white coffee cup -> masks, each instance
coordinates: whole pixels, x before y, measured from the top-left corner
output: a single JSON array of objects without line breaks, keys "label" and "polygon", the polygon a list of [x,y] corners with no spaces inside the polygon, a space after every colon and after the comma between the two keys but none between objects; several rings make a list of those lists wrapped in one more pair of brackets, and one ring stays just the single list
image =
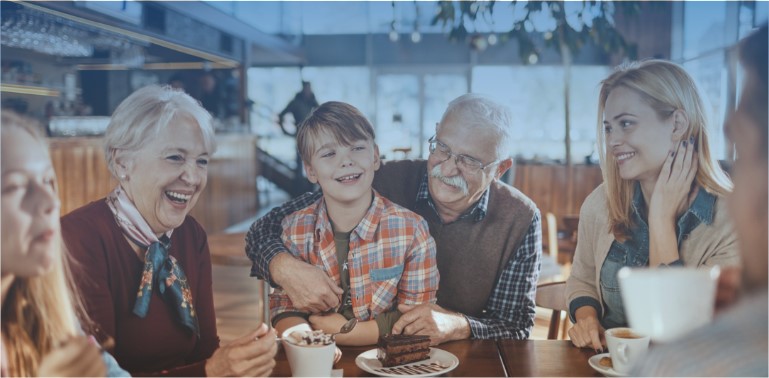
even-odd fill
[{"label": "white coffee cup", "polygon": [[612,361],[612,368],[618,373],[623,374],[627,374],[640,357],[644,355],[648,348],[651,337],[639,333],[630,328],[614,328],[605,331],[605,337]]},{"label": "white coffee cup", "polygon": [[649,335],[654,342],[669,342],[709,323],[713,317],[718,277],[720,273],[719,266],[698,269],[681,267],[661,268],[621,268],[618,274],[625,312],[630,327],[644,335]]},{"label": "white coffee cup", "polygon": [[293,377],[330,377],[334,360],[334,356],[336,347],[335,342],[327,345],[315,346],[302,346],[295,344],[287,339],[287,336],[296,331],[302,332],[307,328],[295,326],[285,330],[281,336],[282,342],[291,371]]}]

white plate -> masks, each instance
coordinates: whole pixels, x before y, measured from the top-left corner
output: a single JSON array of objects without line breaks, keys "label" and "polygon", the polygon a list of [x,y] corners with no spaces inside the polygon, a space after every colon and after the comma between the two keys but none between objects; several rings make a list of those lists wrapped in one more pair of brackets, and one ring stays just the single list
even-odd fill
[{"label": "white plate", "polygon": [[610,368],[600,365],[599,362],[602,358],[606,357],[610,357],[610,353],[602,353],[591,357],[589,360],[589,365],[595,370],[601,374],[608,377],[626,377],[627,375],[616,372],[613,368]]},{"label": "white plate", "polygon": [[381,376],[408,376],[425,377],[442,375],[454,369],[459,365],[459,361],[457,357],[451,353],[437,348],[430,348],[429,359],[416,362],[409,364],[400,365],[393,368],[405,367],[414,365],[436,363],[446,367],[442,369],[434,372],[419,374],[407,373],[405,372],[401,373],[394,371],[383,372],[377,370],[383,368],[382,364],[377,358],[377,349],[372,349],[362,353],[356,357],[355,362],[358,367],[369,373]]}]

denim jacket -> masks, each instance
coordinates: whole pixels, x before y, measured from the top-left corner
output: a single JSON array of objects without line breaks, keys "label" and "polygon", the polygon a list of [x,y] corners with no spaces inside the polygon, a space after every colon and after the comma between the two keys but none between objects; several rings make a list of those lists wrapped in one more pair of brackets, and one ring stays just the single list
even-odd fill
[{"label": "denim jacket", "polygon": [[[617,274],[622,267],[646,267],[649,263],[649,226],[644,216],[645,202],[640,187],[637,183],[635,190],[632,205],[632,214],[634,226],[631,230],[630,237],[624,242],[614,241],[601,269],[600,280],[600,288],[604,305],[604,315],[601,321],[603,328],[609,328],[627,326],[627,322],[622,301]],[[709,225],[713,220],[713,213],[716,197],[700,188],[695,199],[689,208],[676,221],[676,232],[679,249],[683,239],[687,238],[693,229],[702,223]],[[681,265],[679,259],[677,265]]]}]

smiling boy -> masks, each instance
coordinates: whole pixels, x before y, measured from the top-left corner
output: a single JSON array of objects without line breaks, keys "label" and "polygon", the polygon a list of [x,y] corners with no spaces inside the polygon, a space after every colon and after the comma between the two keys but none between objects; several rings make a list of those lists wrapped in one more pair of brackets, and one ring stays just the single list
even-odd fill
[{"label": "smiling boy", "polygon": [[339,307],[329,314],[309,314],[297,311],[284,291],[278,288],[270,297],[271,316],[279,336],[286,329],[304,323],[328,333],[338,332],[347,319],[355,317],[360,321],[351,333],[336,336],[339,345],[367,345],[375,343],[379,335],[389,333],[400,316],[397,304],[435,303],[439,277],[435,257],[435,245],[425,221],[418,215],[389,201],[372,189],[373,178],[381,163],[372,126],[359,110],[349,104],[338,102],[328,102],[321,105],[301,124],[297,137],[297,146],[304,162],[307,178],[321,187],[323,196],[311,205],[288,216],[283,221],[282,240],[291,254],[322,269],[343,291]]}]

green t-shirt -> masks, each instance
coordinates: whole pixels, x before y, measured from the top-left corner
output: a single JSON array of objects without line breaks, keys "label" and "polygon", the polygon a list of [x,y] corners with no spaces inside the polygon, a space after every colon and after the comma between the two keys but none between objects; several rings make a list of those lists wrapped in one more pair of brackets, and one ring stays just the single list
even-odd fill
[{"label": "green t-shirt", "polygon": [[[349,245],[351,232],[338,232],[334,230],[334,239],[336,248],[337,262],[338,260],[342,288],[344,292],[342,296],[341,306],[337,312],[343,315],[347,320],[355,317],[352,306],[350,291],[350,279],[349,272],[347,265],[349,250]],[[382,313],[376,316],[375,320],[378,326],[380,336],[391,332],[392,328],[395,323],[400,318],[401,314],[396,308]]]}]

